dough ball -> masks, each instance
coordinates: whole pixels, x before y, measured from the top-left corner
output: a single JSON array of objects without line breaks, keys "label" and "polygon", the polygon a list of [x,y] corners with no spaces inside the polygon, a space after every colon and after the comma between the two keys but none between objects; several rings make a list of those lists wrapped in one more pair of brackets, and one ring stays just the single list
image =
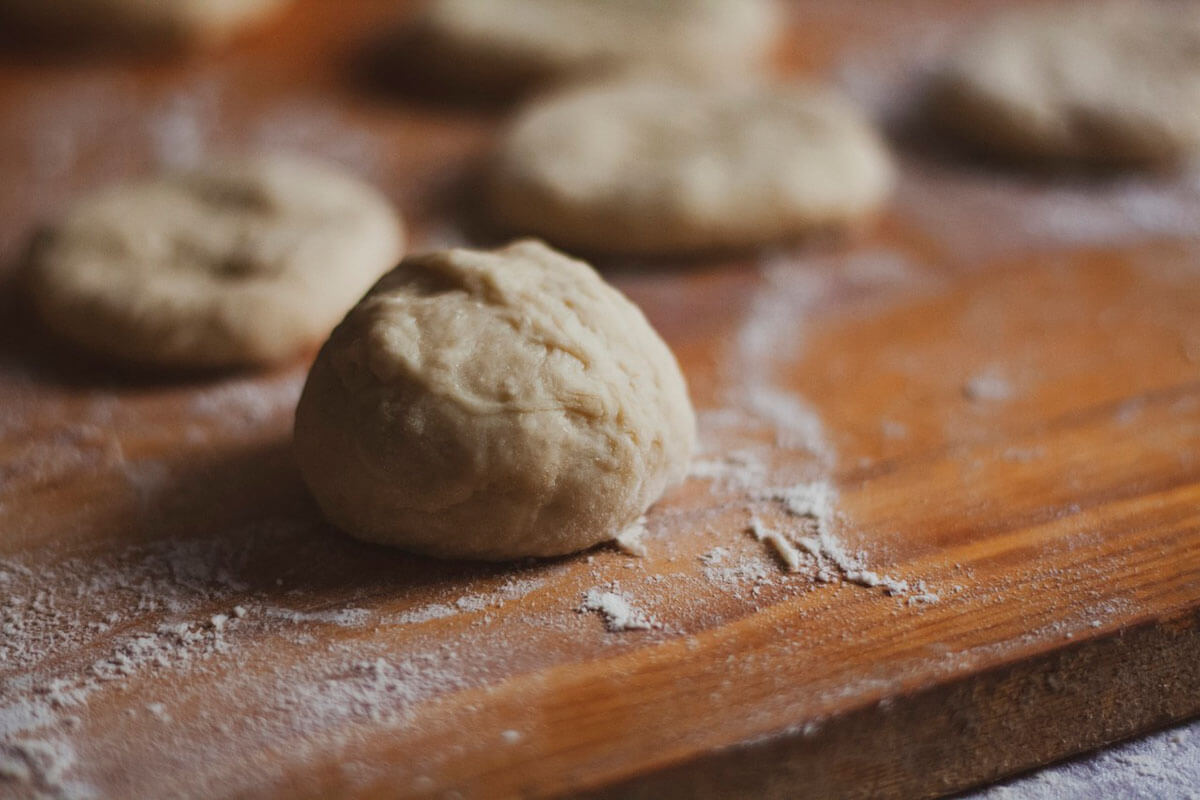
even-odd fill
[{"label": "dough ball", "polygon": [[694,441],[695,422],[683,377],[671,352],[634,305],[585,264],[528,239],[491,252],[457,249],[410,257],[378,282],[333,333],[312,367],[296,413],[295,450],[302,474],[328,519],[356,537],[439,557],[498,560],[569,553],[611,539],[636,520],[668,486],[684,478]]},{"label": "dough ball", "polygon": [[792,238],[811,229],[851,223],[878,210],[894,182],[892,162],[879,136],[854,108],[832,93],[810,87],[739,86],[719,88],[656,82],[629,82],[572,89],[528,107],[504,134],[490,176],[488,199],[494,221],[503,228],[589,251],[658,254],[745,247]]},{"label": "dough ball", "polygon": [[976,146],[1004,156],[1049,160],[1111,163],[1170,162],[1194,153],[1200,145],[1200,5],[1189,3],[1153,3],[1126,1],[1021,10],[1000,17],[964,41],[960,50],[944,64],[930,99],[931,110],[941,123]]},{"label": "dough ball", "polygon": [[28,276],[33,303],[48,327],[63,337],[97,353],[136,363],[182,367],[225,367],[279,362],[294,357],[318,344],[362,294],[401,257],[404,236],[400,222],[386,199],[373,189],[334,168],[294,158],[271,157],[223,164],[112,188],[79,203],[33,241]]},{"label": "dough ball", "polygon": [[91,44],[103,39],[110,43],[131,44],[158,48],[224,40],[243,28],[258,23],[288,4],[291,0],[0,0],[0,24],[8,23],[44,36],[70,39]]},{"label": "dough ball", "polygon": [[513,91],[570,75],[646,68],[700,76],[720,76],[762,66],[781,25],[773,0],[526,0],[433,0],[418,21],[414,42],[420,57],[412,62],[414,70],[433,72],[444,80],[460,85],[495,91]]}]

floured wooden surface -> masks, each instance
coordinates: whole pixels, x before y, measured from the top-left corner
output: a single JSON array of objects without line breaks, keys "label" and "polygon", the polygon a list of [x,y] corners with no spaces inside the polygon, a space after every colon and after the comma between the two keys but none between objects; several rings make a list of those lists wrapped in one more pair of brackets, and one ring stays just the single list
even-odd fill
[{"label": "floured wooden surface", "polygon": [[[1198,712],[1197,610],[1200,606],[1200,182],[1195,177],[1100,179],[1018,175],[900,145],[903,175],[894,209],[866,236],[685,267],[619,263],[600,266],[646,313],[681,359],[700,417],[702,449],[690,480],[648,513],[639,556],[613,546],[548,563],[489,566],[436,563],[353,542],[320,521],[289,457],[290,420],[306,364],[268,375],[173,379],[115,374],[45,339],[6,285],[0,334],[0,794],[67,796],[389,796],[457,791],[468,797],[687,786],[688,774],[715,787],[778,794],[929,794],[973,784]],[[34,221],[74,194],[158,163],[183,163],[215,150],[279,146],[327,156],[376,181],[412,220],[419,248],[465,239],[457,187],[485,152],[496,117],[355,93],[344,64],[387,10],[381,2],[357,5],[339,21],[314,0],[283,21],[275,36],[182,65],[48,67],[12,58],[0,73],[1,260],[13,265]],[[833,3],[812,5],[791,61],[828,74],[883,115],[969,11],[944,12],[936,3],[897,4],[861,25]],[[1072,720],[1073,735],[1036,736],[1048,712]],[[839,748],[840,725],[867,720],[854,752]],[[1149,656],[1164,672],[1126,679],[1120,669]],[[1033,732],[1000,747],[999,724]],[[991,680],[1010,680],[1020,691],[988,695]],[[738,745],[745,775],[723,760]]]}]

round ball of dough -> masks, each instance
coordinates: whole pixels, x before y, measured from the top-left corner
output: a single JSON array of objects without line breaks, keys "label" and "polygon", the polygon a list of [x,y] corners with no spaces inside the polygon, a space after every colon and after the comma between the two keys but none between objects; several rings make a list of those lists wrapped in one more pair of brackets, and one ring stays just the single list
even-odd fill
[{"label": "round ball of dough", "polygon": [[456,84],[495,91],[515,90],[567,76],[645,68],[677,74],[719,77],[762,66],[781,25],[773,0],[510,0],[433,0],[419,19],[414,42],[420,57],[412,68],[431,71]]},{"label": "round ball of dough", "polygon": [[291,0],[0,0],[0,23],[12,24],[40,35],[94,44],[101,40],[116,44],[130,44],[155,48],[216,42],[224,40],[243,28],[253,25],[271,16]]},{"label": "round ball of dough", "polygon": [[1187,3],[1152,3],[1125,1],[1023,10],[1006,14],[968,38],[935,79],[929,107],[943,125],[977,146],[1004,156],[1052,160],[1125,163],[1174,161],[1200,150],[1200,6]]},{"label": "round ball of dough", "polygon": [[851,105],[829,92],[809,87],[708,87],[640,81],[578,88],[533,104],[516,119],[502,139],[491,170],[487,197],[495,223],[515,233],[538,235],[559,244],[588,251],[658,254],[747,247],[796,237],[812,229],[851,223],[877,210],[889,194],[893,179],[892,162],[878,134]]},{"label": "round ball of dough", "polygon": [[328,519],[356,537],[439,557],[496,560],[570,553],[613,538],[655,502],[667,486],[684,478],[693,444],[695,423],[683,378],[674,357],[637,308],[587,266],[534,241],[521,241],[495,251],[451,250],[407,258],[379,282],[335,330],[312,367],[296,413],[295,450],[302,474]]},{"label": "round ball of dough", "polygon": [[180,367],[223,367],[265,364],[289,359],[317,345],[378,277],[396,264],[402,254],[404,231],[393,209],[379,192],[336,169],[300,159],[273,157],[229,163],[117,187],[80,202],[36,238],[30,253],[29,286],[35,307],[51,330],[94,352],[134,363]]}]

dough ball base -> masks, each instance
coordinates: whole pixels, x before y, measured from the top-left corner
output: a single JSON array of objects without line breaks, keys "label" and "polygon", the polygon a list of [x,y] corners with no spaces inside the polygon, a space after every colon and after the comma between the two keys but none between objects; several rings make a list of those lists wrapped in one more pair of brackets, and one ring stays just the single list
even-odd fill
[{"label": "dough ball base", "polygon": [[398,261],[403,249],[404,231],[389,203],[377,191],[333,168],[301,159],[275,157],[228,163],[112,188],[80,202],[36,238],[30,252],[27,282],[35,310],[53,332],[94,353],[136,364],[184,368],[248,366],[286,361],[316,346],[371,284]]},{"label": "dough ball base", "polygon": [[672,354],[633,304],[585,265],[531,240],[493,251],[449,250],[408,258],[378,282],[332,334],[312,367],[296,413],[295,450],[302,475],[329,521],[358,538],[438,557],[495,560],[563,555],[614,538],[685,474],[695,438],[695,423],[684,380]]},{"label": "dough ball base", "polygon": [[795,238],[816,229],[849,225],[874,213],[889,195],[893,180],[892,162],[879,136],[854,108],[834,94],[814,88],[756,86],[716,87],[654,81],[631,81],[574,88],[536,103],[520,114],[503,136],[490,173],[486,197],[493,221],[508,232],[540,236],[563,246],[594,252],[669,254],[744,248]]},{"label": "dough ball base", "polygon": [[593,0],[433,0],[419,19],[413,39],[418,57],[412,69],[432,73],[445,83],[462,88],[511,93],[564,78],[646,69],[657,72],[716,78],[761,67],[779,30],[778,12],[772,0],[608,0],[598,3]]},{"label": "dough ball base", "polygon": [[967,38],[934,79],[928,103],[935,122],[977,148],[1001,156],[1035,161],[1110,164],[1157,164],[1174,162],[1200,153],[1200,7],[1190,4],[1123,1],[1028,9],[1007,13]]}]

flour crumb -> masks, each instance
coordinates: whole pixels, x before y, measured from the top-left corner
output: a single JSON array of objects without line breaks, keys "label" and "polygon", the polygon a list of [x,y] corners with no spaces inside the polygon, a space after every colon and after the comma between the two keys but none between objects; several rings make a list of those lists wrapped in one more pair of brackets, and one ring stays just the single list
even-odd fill
[{"label": "flour crumb", "polygon": [[779,532],[768,527],[758,517],[752,517],[749,523],[749,530],[755,537],[757,541],[769,544],[784,564],[788,572],[798,572],[802,564],[802,557],[799,550]]},{"label": "flour crumb", "polygon": [[818,566],[816,577],[819,582],[832,583],[839,579],[869,588],[880,587],[889,595],[905,595],[911,590],[908,582],[866,569],[864,556],[860,553],[850,553],[832,532],[837,494],[835,487],[824,481],[816,482],[766,489],[756,495],[756,499],[780,503],[789,515],[802,519],[808,535],[792,537],[793,542],[816,559]]},{"label": "flour crumb", "polygon": [[370,617],[370,612],[364,608],[349,608],[334,610],[308,612],[282,608],[267,608],[264,613],[267,617],[279,619],[298,624],[312,622],[336,625],[342,627],[360,627],[366,624]]},{"label": "flour crumb", "polygon": [[763,587],[775,584],[774,576],[777,570],[764,564],[760,559],[746,559],[734,565],[722,566],[706,566],[703,571],[707,580],[711,583],[732,594],[742,595],[747,588],[752,596],[759,596]]},{"label": "flour crumb", "polygon": [[33,797],[67,797],[69,788],[64,780],[74,761],[74,753],[68,744],[37,740],[13,740],[5,742],[0,741],[0,786],[6,783],[30,789]]},{"label": "flour crumb", "polygon": [[730,551],[726,548],[721,546],[717,546],[711,550],[698,556],[699,561],[708,565],[717,565],[723,563],[729,555]]},{"label": "flour crumb", "polygon": [[514,744],[519,742],[523,738],[521,733],[519,731],[512,729],[502,731],[501,736],[504,741],[509,744]]},{"label": "flour crumb", "polygon": [[604,616],[607,629],[612,632],[618,632],[632,630],[647,630],[661,627],[661,623],[637,608],[633,607],[628,599],[617,592],[617,585],[613,583],[607,590],[598,586],[585,592],[583,603],[578,610],[598,612]]},{"label": "flour crumb", "polygon": [[826,481],[817,481],[810,483],[801,483],[786,487],[768,488],[757,494],[756,499],[779,502],[790,515],[812,519],[818,529],[826,529],[833,520],[837,491]]},{"label": "flour crumb", "polygon": [[646,520],[644,516],[639,518],[622,532],[616,536],[614,541],[621,552],[631,556],[642,558],[646,557],[648,552],[643,540],[643,536],[646,532]]},{"label": "flour crumb", "polygon": [[989,367],[988,369],[969,378],[963,385],[963,394],[969,400],[975,402],[1003,402],[1011,399],[1015,394],[1012,384],[997,367]]},{"label": "flour crumb", "polygon": [[460,609],[454,605],[443,603],[431,603],[396,615],[390,622],[401,625],[418,624],[459,614]]},{"label": "flour crumb", "polygon": [[916,594],[910,595],[906,598],[906,602],[909,606],[918,605],[931,605],[940,602],[940,596],[935,593],[926,591]]},{"label": "flour crumb", "polygon": [[543,585],[544,580],[534,578],[530,579],[509,579],[494,592],[464,595],[449,603],[429,603],[384,619],[385,624],[398,625],[418,624],[448,617],[461,613],[468,613],[503,607],[507,602],[519,599]]}]

